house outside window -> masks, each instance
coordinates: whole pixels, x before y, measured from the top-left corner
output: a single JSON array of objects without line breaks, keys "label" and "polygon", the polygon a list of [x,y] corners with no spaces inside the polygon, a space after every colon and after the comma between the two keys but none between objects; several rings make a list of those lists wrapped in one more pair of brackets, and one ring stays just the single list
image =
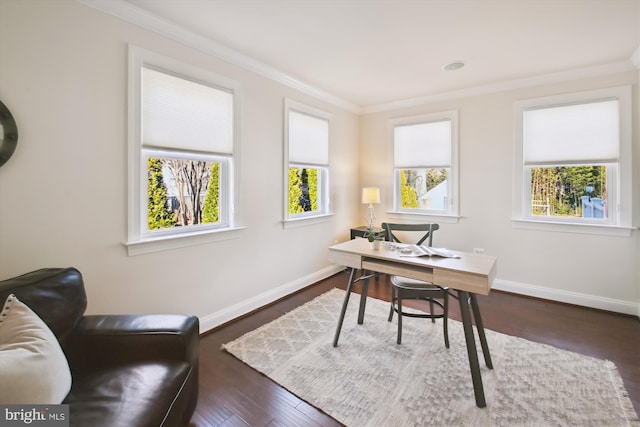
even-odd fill
[{"label": "house outside window", "polygon": [[394,164],[394,210],[400,213],[421,214],[441,216],[458,216],[458,210],[458,114],[456,110],[413,117],[396,119],[391,122],[392,129]]},{"label": "house outside window", "polygon": [[630,225],[631,184],[630,157],[630,87],[620,87],[516,102],[516,135],[514,183],[514,219],[535,222],[548,223],[624,227]]},{"label": "house outside window", "polygon": [[[237,84],[206,72],[136,47],[130,47],[130,117],[129,160],[130,166],[129,189],[129,249],[142,242],[151,242],[203,234],[231,229],[234,224],[233,204],[234,199],[234,155],[236,143]],[[190,245],[183,241],[182,246]]]},{"label": "house outside window", "polygon": [[329,214],[329,144],[330,114],[286,98],[285,103],[285,168],[285,222],[293,220],[322,217]]}]

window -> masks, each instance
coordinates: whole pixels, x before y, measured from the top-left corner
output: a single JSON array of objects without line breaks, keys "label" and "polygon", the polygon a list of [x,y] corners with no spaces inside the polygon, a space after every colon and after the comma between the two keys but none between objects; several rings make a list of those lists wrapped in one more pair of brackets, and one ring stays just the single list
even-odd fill
[{"label": "window", "polygon": [[[140,244],[170,239],[175,243],[177,237],[186,238],[229,229],[234,225],[233,207],[234,157],[236,139],[237,85],[206,72],[138,48],[130,47],[130,131],[129,146],[130,166],[129,189],[129,252],[142,253],[156,249],[140,249]],[[183,240],[178,246],[193,244]]]},{"label": "window", "polygon": [[328,182],[329,178],[329,138],[330,114],[290,100],[285,100],[285,163],[287,167],[285,173],[285,192],[286,196],[285,213],[285,221],[308,218],[317,218],[329,214]]},{"label": "window", "polygon": [[516,104],[517,130],[516,146],[514,202],[515,219],[550,223],[613,226],[630,226],[631,185],[630,170],[630,88],[624,87],[522,101]]},{"label": "window", "polygon": [[457,110],[415,117],[392,120],[392,129],[394,161],[394,208],[396,212],[448,216],[458,216],[458,179],[457,156],[458,151]]}]

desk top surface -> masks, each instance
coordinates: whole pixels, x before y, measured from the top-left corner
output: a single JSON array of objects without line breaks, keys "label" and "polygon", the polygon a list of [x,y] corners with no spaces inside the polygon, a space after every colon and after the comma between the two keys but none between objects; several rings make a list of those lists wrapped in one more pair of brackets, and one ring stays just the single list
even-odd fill
[{"label": "desk top surface", "polygon": [[369,242],[365,239],[354,239],[328,247],[330,251],[342,252],[359,256],[371,259],[376,259],[421,267],[446,270],[486,277],[492,282],[495,275],[497,263],[497,258],[493,256],[456,251],[450,251],[460,256],[460,258],[445,258],[437,256],[424,256],[418,257],[402,256],[399,251],[391,249],[384,241],[378,251],[371,248]]}]

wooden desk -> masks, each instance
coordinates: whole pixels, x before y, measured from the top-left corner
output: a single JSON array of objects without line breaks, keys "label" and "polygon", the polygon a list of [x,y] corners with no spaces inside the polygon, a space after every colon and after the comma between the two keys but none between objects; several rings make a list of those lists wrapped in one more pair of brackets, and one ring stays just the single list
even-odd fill
[{"label": "wooden desk", "polygon": [[[473,328],[472,314],[475,321],[486,365],[489,369],[493,368],[477,301],[476,294],[488,295],[496,273],[497,261],[495,257],[485,255],[456,252],[461,258],[421,257],[407,257],[383,244],[380,250],[373,250],[365,239],[355,239],[329,247],[328,261],[351,268],[351,272],[334,339],[333,346],[337,346],[342,325],[354,283],[363,280],[358,319],[359,324],[363,324],[368,287],[368,271],[391,274],[435,283],[457,291],[476,402],[478,407],[485,407],[486,405]],[[355,279],[355,270],[363,270],[366,272],[359,278]]]}]

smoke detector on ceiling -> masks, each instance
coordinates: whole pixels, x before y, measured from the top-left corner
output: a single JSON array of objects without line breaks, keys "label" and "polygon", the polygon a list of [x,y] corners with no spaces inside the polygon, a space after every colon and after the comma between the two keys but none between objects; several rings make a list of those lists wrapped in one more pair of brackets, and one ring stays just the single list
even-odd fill
[{"label": "smoke detector on ceiling", "polygon": [[443,70],[452,71],[457,70],[464,67],[465,65],[464,61],[460,60],[456,60],[456,61],[451,62],[443,66]]}]

